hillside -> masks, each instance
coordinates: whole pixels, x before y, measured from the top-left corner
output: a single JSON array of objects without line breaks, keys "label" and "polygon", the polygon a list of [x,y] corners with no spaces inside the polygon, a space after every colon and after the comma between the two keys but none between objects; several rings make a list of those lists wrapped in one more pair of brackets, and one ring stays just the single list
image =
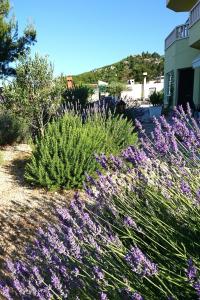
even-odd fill
[{"label": "hillside", "polygon": [[93,84],[100,80],[108,82],[117,81],[126,82],[129,78],[135,79],[136,82],[142,82],[142,77],[143,79],[142,72],[148,72],[147,80],[155,79],[157,77],[164,74],[164,57],[155,52],[153,53],[144,52],[140,55],[129,56],[116,63],[100,68],[74,76],[73,76],[75,84],[89,84],[89,83]]}]

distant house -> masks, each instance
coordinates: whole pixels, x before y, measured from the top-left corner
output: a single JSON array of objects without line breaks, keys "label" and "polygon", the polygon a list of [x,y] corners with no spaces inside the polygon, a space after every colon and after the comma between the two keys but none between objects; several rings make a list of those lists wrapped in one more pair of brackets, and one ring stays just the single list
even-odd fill
[{"label": "distant house", "polygon": [[141,85],[141,83],[135,83],[135,81],[134,79],[130,79],[128,82],[127,87],[127,91],[123,91],[121,95],[122,100],[123,99],[128,98],[134,99],[132,100],[141,99],[149,99],[150,95],[154,92],[159,92],[163,90],[164,88],[164,76],[162,76],[154,80],[147,82],[146,79],[146,73],[144,73],[144,81]]},{"label": "distant house", "polygon": [[185,24],[177,25],[167,37],[165,41],[165,93],[164,100],[165,106],[169,105],[182,105],[185,107],[188,101],[192,107],[200,105],[200,1],[196,0],[167,0],[167,7],[176,12],[190,12]]},{"label": "distant house", "polygon": [[[121,99],[130,99],[135,100],[140,99],[138,100],[145,99],[149,99],[150,95],[154,92],[159,92],[163,90],[164,88],[164,76],[160,76],[160,77],[148,82],[146,80],[147,73],[144,73],[144,79],[143,83],[135,83],[135,80],[133,79],[128,80],[126,87],[126,90],[122,91],[121,95]],[[98,83],[96,84],[90,84],[89,86],[93,87],[94,91],[93,95],[90,97],[89,101],[92,102],[100,100],[100,94],[102,99],[102,97],[106,97],[110,96],[107,90],[108,83],[103,81],[98,81]],[[115,99],[118,100],[120,99]]]}]

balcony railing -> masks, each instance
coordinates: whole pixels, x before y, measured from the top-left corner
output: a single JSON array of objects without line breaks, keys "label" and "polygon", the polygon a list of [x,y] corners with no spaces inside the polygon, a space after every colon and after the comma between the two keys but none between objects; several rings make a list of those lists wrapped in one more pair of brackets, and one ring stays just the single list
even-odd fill
[{"label": "balcony railing", "polygon": [[177,40],[183,39],[188,37],[189,35],[189,24],[182,24],[184,25],[180,25],[176,27],[175,28],[169,35],[166,39],[165,42],[165,49],[166,49],[171,45]]},{"label": "balcony railing", "polygon": [[191,10],[190,12],[189,23],[190,23],[190,27],[194,25],[196,22],[200,20],[200,1],[198,1]]}]

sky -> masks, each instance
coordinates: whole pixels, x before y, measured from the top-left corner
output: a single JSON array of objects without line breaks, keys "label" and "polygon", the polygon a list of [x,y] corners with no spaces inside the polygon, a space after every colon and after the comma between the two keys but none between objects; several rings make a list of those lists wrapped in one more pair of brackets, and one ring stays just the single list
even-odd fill
[{"label": "sky", "polygon": [[54,65],[55,75],[62,73],[67,75],[71,74],[73,75],[81,73],[116,62],[130,55],[139,54],[144,51],[155,52],[164,55],[164,40],[174,27],[185,22],[187,18],[187,13],[176,13],[166,8],[166,0],[95,0],[10,0],[12,8],[12,12],[15,16],[19,25],[20,33],[28,23],[33,23],[37,32],[37,42],[32,48],[32,55],[37,52],[41,55],[48,55],[50,60]]}]

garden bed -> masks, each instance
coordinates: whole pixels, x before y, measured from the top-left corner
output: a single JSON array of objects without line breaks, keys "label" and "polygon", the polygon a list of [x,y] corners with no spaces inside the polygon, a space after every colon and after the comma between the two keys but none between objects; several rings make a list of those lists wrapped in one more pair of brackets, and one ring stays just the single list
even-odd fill
[{"label": "garden bed", "polygon": [[54,222],[54,215],[55,207],[60,204],[65,205],[69,202],[75,191],[70,191],[63,193],[53,193],[47,192],[43,189],[38,189],[32,188],[25,183],[23,178],[24,166],[27,159],[30,155],[30,148],[25,145],[12,146],[2,148],[3,161],[0,167],[0,197],[1,201],[0,210],[0,224],[1,228],[0,243],[0,274],[4,273],[5,263],[5,259],[16,256],[18,257],[23,256],[24,246],[29,241],[34,239],[35,233],[40,226],[44,225],[49,221]]}]

